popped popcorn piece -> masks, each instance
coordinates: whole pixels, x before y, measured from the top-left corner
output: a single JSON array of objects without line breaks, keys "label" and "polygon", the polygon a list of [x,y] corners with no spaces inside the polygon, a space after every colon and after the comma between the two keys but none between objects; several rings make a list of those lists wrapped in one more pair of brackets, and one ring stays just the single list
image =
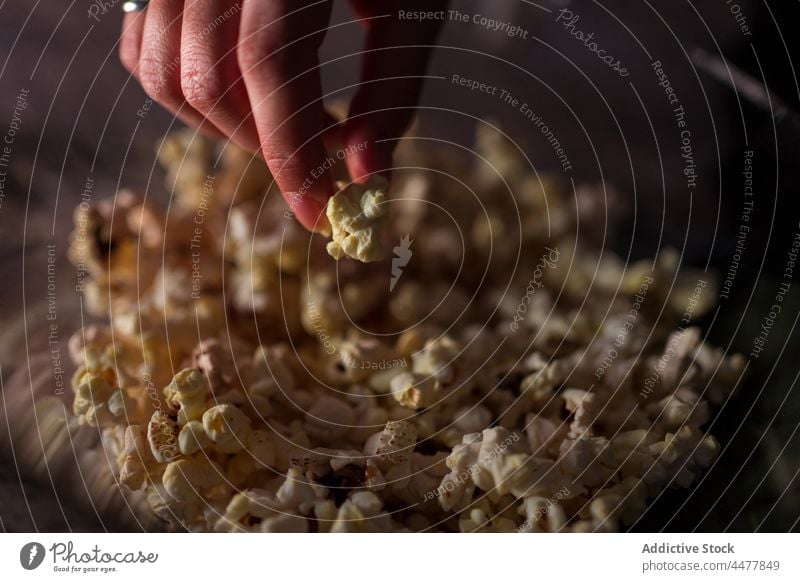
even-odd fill
[{"label": "popped popcorn piece", "polygon": [[202,416],[202,423],[206,434],[210,440],[216,444],[226,448],[224,452],[235,452],[241,448],[250,430],[250,421],[244,413],[236,406],[229,404],[220,404],[205,411]]},{"label": "popped popcorn piece", "polygon": [[125,456],[120,471],[119,478],[121,483],[132,490],[138,490],[144,487],[148,472],[148,466],[154,461],[149,448],[146,444],[146,434],[144,428],[138,425],[131,425],[126,428],[124,438],[124,448]]},{"label": "popped popcorn piece", "polygon": [[383,257],[383,250],[381,242],[381,232],[388,215],[388,202],[386,198],[389,184],[386,178],[376,174],[364,185],[353,183],[347,185],[339,182],[340,191],[329,200],[326,213],[332,229],[332,239],[327,246],[328,253],[337,260],[345,256],[364,262],[380,261]]},{"label": "popped popcorn piece", "polygon": [[249,433],[246,449],[246,452],[250,455],[258,465],[257,468],[266,468],[274,466],[276,462],[276,452],[275,447],[266,430],[254,430]]},{"label": "popped popcorn piece", "polygon": [[234,495],[227,504],[223,516],[214,524],[214,530],[218,532],[235,531],[251,531],[260,526],[263,521],[281,515],[280,504],[272,492],[262,489],[253,488],[245,490]]},{"label": "popped popcorn piece", "polygon": [[110,414],[106,401],[110,396],[114,388],[111,382],[115,380],[113,370],[100,366],[95,371],[91,371],[84,367],[79,368],[73,377],[72,386],[75,394],[73,402],[73,412],[79,419],[81,423],[91,426],[98,426],[98,422],[102,422]]},{"label": "popped popcorn piece", "polygon": [[552,457],[557,456],[560,445],[567,434],[567,429],[566,425],[558,420],[551,420],[538,414],[528,414],[525,421],[530,453],[536,456],[542,456],[546,455]]},{"label": "popped popcorn piece", "polygon": [[156,460],[161,463],[169,462],[179,456],[178,431],[178,425],[167,414],[160,410],[156,410],[153,414],[148,424],[147,431],[147,439],[150,446],[151,453]]},{"label": "popped popcorn piece", "polygon": [[266,533],[307,533],[309,528],[307,520],[302,517],[288,513],[284,513],[265,519],[261,524],[259,531]]},{"label": "popped popcorn piece", "polygon": [[667,431],[674,431],[685,425],[690,425],[694,427],[698,427],[706,423],[709,419],[709,410],[706,402],[701,402],[698,396],[691,390],[687,388],[679,388],[670,395],[646,407],[648,414],[664,426]]},{"label": "popped popcorn piece", "polygon": [[567,389],[561,392],[561,396],[565,403],[567,410],[573,414],[573,420],[570,426],[568,437],[572,438],[576,438],[585,433],[590,434],[590,428],[599,413],[600,409],[597,402],[597,397],[595,393],[577,389]]},{"label": "popped popcorn piece", "polygon": [[393,377],[390,383],[392,395],[398,403],[402,406],[413,409],[421,409],[435,404],[440,397],[439,392],[440,385],[434,377],[416,373],[403,372]]},{"label": "popped popcorn piece", "polygon": [[505,512],[498,512],[491,502],[484,498],[474,505],[468,510],[461,513],[459,517],[459,528],[461,532],[506,533],[510,533],[516,531],[517,525],[515,520],[504,515]]},{"label": "popped popcorn piece", "polygon": [[411,457],[408,478],[404,480],[402,487],[395,487],[393,483],[389,483],[397,497],[406,503],[415,505],[420,511],[432,516],[440,514],[438,506],[433,499],[443,477],[449,473],[446,464],[447,452],[441,451],[429,456],[414,452]]},{"label": "popped popcorn piece", "polygon": [[702,379],[697,379],[700,385],[706,386],[705,395],[710,403],[714,405],[720,405],[733,386],[742,378],[747,362],[745,356],[738,354],[727,356],[721,348],[714,348],[705,342],[701,342],[694,353],[694,359],[702,374]]},{"label": "popped popcorn piece", "polygon": [[167,185],[176,195],[176,200],[182,205],[193,210],[197,208],[205,200],[214,198],[204,193],[203,185],[210,173],[209,169],[213,164],[213,142],[205,137],[188,128],[169,134],[157,147],[158,160],[167,171]]},{"label": "popped popcorn piece", "polygon": [[296,510],[303,514],[307,513],[313,508],[316,497],[314,489],[308,484],[300,468],[290,468],[286,475],[286,479],[276,493],[276,497],[283,508]]},{"label": "popped popcorn piece", "polygon": [[406,362],[397,358],[393,351],[381,342],[374,338],[357,338],[355,339],[346,339],[336,344],[336,359],[330,372],[330,376],[333,381],[343,384],[350,384],[365,379],[374,372],[396,370],[398,366],[404,366]]},{"label": "popped popcorn piece", "polygon": [[574,478],[579,483],[588,487],[594,487],[601,486],[608,482],[616,469],[613,451],[605,437],[589,437],[583,436],[575,438],[567,438],[561,443],[559,463],[561,470],[564,474]]},{"label": "popped popcorn piece", "polygon": [[687,487],[693,483],[699,469],[709,466],[719,453],[720,445],[713,436],[704,434],[693,426],[684,426],[674,433],[667,433],[665,440],[651,445],[647,448],[657,456],[657,462],[665,464],[667,473],[673,474],[675,482],[682,487]]},{"label": "popped popcorn piece", "polygon": [[522,176],[529,165],[518,145],[501,131],[490,121],[476,125],[475,136],[475,148],[484,159],[479,165],[476,178],[486,187],[502,186],[505,180],[514,179]]},{"label": "popped popcorn piece", "polygon": [[203,456],[188,458],[181,458],[168,464],[164,472],[162,479],[165,490],[172,498],[178,501],[191,501],[200,497],[202,490],[222,482],[222,469]]},{"label": "popped popcorn piece", "polygon": [[209,391],[208,381],[200,370],[188,368],[178,372],[168,386],[164,388],[164,395],[168,404],[178,411],[178,424],[183,425],[190,421],[199,420],[205,410],[205,401]]},{"label": "popped popcorn piece", "polygon": [[330,531],[334,533],[357,532],[381,532],[392,531],[392,521],[389,515],[385,513],[380,513],[382,506],[381,499],[371,492],[364,491],[352,494],[349,500],[345,501],[338,510],[335,521],[332,525]]},{"label": "popped popcorn piece", "polygon": [[443,386],[447,386],[455,382],[457,370],[455,361],[461,350],[457,342],[450,337],[444,336],[427,342],[422,350],[414,354],[412,358],[414,372],[431,376]]},{"label": "popped popcorn piece", "polygon": [[320,440],[327,442],[347,432],[356,422],[355,414],[351,407],[344,401],[328,396],[323,396],[314,402],[311,408],[307,413],[306,428],[309,435]]},{"label": "popped popcorn piece", "polygon": [[479,405],[472,407],[463,407],[455,412],[455,424],[459,429],[465,433],[474,433],[479,432],[492,423],[492,414],[490,410],[484,406]]},{"label": "popped popcorn piece", "polygon": [[453,471],[443,477],[441,483],[436,492],[441,506],[446,511],[458,511],[467,506],[474,494],[476,487],[468,473],[458,472]]},{"label": "popped popcorn piece", "polygon": [[182,426],[178,435],[178,441],[180,452],[185,455],[190,455],[210,445],[212,441],[206,433],[202,423],[198,420],[191,420]]},{"label": "popped popcorn piece", "polygon": [[524,516],[525,520],[519,527],[518,531],[523,533],[544,532],[555,532],[562,531],[567,522],[566,512],[559,502],[564,496],[561,489],[551,498],[533,495],[524,498],[518,510],[519,514]]},{"label": "popped popcorn piece", "polygon": [[315,503],[314,510],[314,514],[317,521],[318,531],[324,533],[330,532],[333,524],[336,520],[338,514],[338,510],[335,503],[331,500],[319,500]]},{"label": "popped popcorn piece", "polygon": [[296,386],[293,374],[290,368],[283,360],[278,350],[260,346],[256,349],[253,359],[253,366],[251,371],[252,379],[247,390],[250,395],[265,398],[269,398],[276,394],[293,392]]},{"label": "popped popcorn piece", "polygon": [[219,180],[218,194],[227,197],[224,202],[229,203],[235,201],[229,199],[235,196],[238,203],[261,199],[269,189],[270,185],[273,180],[272,176],[265,162],[257,156],[245,150],[231,142],[226,142],[223,154],[223,170]]},{"label": "popped popcorn piece", "polygon": [[116,388],[109,397],[106,403],[109,412],[115,417],[122,416],[130,418],[136,411],[136,405],[128,395],[122,388]]},{"label": "popped popcorn piece", "polygon": [[107,326],[87,325],[71,336],[68,342],[68,347],[70,358],[75,365],[79,367],[84,365],[88,368],[96,368],[99,364],[98,357],[104,348],[112,342],[111,331]]},{"label": "popped popcorn piece", "polygon": [[377,466],[402,464],[409,460],[411,453],[416,442],[418,432],[415,426],[411,422],[400,420],[388,422],[382,432],[376,433],[368,439],[364,446],[364,454],[375,459]]},{"label": "popped popcorn piece", "polygon": [[622,499],[619,495],[613,494],[601,494],[592,499],[589,509],[593,526],[593,531],[615,531],[616,520],[614,519],[615,515],[619,512],[622,506]]}]

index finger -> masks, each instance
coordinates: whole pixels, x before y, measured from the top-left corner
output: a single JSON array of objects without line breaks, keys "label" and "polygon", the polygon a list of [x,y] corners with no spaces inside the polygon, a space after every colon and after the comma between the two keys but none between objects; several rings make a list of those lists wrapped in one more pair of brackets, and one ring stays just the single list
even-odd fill
[{"label": "index finger", "polygon": [[332,192],[332,183],[325,164],[326,156],[322,140],[324,114],[322,102],[318,51],[326,32],[331,12],[331,0],[271,0],[267,2],[251,0],[244,3],[237,56],[251,105],[263,155],[289,206],[303,225],[311,230],[324,231],[328,228],[325,207]]}]

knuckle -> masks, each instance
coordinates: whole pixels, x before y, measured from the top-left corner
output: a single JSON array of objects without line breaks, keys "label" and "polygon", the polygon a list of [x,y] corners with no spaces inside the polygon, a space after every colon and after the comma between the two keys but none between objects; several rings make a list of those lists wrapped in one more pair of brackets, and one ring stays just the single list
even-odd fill
[{"label": "knuckle", "polygon": [[149,96],[159,102],[179,100],[183,100],[178,79],[177,81],[179,62],[175,61],[170,62],[158,57],[143,55],[139,61],[139,77],[143,88]]},{"label": "knuckle", "polygon": [[191,106],[200,111],[208,111],[220,105],[225,91],[220,77],[214,70],[200,66],[193,62],[182,70],[180,82],[182,93],[185,99]]}]

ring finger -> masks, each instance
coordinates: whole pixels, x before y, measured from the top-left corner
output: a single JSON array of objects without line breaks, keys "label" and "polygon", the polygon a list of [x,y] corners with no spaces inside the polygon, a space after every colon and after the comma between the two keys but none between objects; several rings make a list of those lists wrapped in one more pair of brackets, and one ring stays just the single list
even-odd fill
[{"label": "ring finger", "polygon": [[239,30],[240,4],[234,0],[188,0],[184,8],[180,60],[182,93],[186,101],[238,144],[251,151],[259,151],[259,141],[246,90],[238,64],[236,51]]}]

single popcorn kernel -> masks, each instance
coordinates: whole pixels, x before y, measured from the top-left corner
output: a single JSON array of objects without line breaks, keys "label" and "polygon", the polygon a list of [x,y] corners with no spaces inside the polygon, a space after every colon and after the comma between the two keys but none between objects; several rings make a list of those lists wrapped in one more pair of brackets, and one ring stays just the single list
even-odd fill
[{"label": "single popcorn kernel", "polygon": [[205,377],[199,369],[189,368],[179,372],[174,377],[171,383],[165,388],[164,392],[170,403],[177,406],[183,403],[193,401],[204,400],[208,392],[208,383]]},{"label": "single popcorn kernel", "polygon": [[222,469],[211,461],[202,458],[183,458],[171,463],[166,467],[162,480],[165,489],[170,496],[177,501],[189,502],[201,495],[202,491],[222,481]]},{"label": "single popcorn kernel", "polygon": [[147,474],[147,469],[146,464],[153,461],[149,450],[145,444],[145,432],[142,426],[136,425],[131,425],[126,428],[124,436],[124,449],[125,457],[121,466],[119,475],[120,483],[126,486],[132,490],[137,490],[144,487]]},{"label": "single popcorn kernel", "polygon": [[197,420],[192,420],[184,425],[181,429],[178,438],[179,448],[182,454],[186,455],[195,453],[195,452],[208,446],[211,442],[205,431],[202,423]]},{"label": "single popcorn kernel", "polygon": [[199,496],[196,486],[192,482],[192,474],[194,471],[193,463],[188,459],[179,459],[179,460],[168,464],[162,478],[163,485],[171,497],[177,501],[190,501]]},{"label": "single popcorn kernel", "polygon": [[403,372],[394,377],[390,382],[392,394],[399,404],[404,407],[414,409],[420,409],[428,407],[436,403],[439,397],[438,383],[433,377],[415,373]]},{"label": "single popcorn kernel", "polygon": [[340,191],[329,200],[326,213],[332,229],[332,239],[327,246],[328,253],[337,260],[347,256],[363,262],[380,261],[383,257],[383,250],[381,242],[381,231],[388,218],[388,207],[386,196],[389,185],[388,180],[383,176],[375,175],[364,185],[353,183],[347,186],[339,182]]},{"label": "single popcorn kernel", "polygon": [[206,408],[205,401],[209,391],[209,386],[207,378],[199,369],[189,368],[178,372],[170,383],[164,389],[164,394],[169,404],[178,411],[178,423],[182,426],[193,420],[199,420]]},{"label": "single popcorn kernel", "polygon": [[269,433],[264,430],[254,430],[249,434],[246,451],[258,465],[258,469],[269,467],[274,465],[276,456],[275,447],[269,437]]},{"label": "single popcorn kernel", "polygon": [[224,445],[232,443],[238,443],[243,444],[244,439],[249,429],[250,421],[242,411],[235,406],[228,404],[220,404],[209,409],[202,415],[202,423],[207,435],[214,443]]},{"label": "single popcorn kernel", "polygon": [[147,429],[147,439],[154,458],[159,462],[170,462],[179,455],[177,433],[177,425],[167,414],[158,409],[152,416]]},{"label": "single popcorn kernel", "polygon": [[[73,390],[75,394],[73,402],[73,413],[84,423],[90,426],[97,426],[99,417],[104,419],[107,414],[108,405],[103,401],[109,397],[109,393],[113,388],[104,376],[81,368],[73,379]],[[117,403],[113,402],[116,411],[118,410]]]},{"label": "single popcorn kernel", "polygon": [[374,458],[381,462],[391,464],[403,464],[409,459],[417,440],[418,431],[415,425],[407,421],[400,420],[388,422],[383,431],[375,434],[366,441],[364,448],[364,454]]},{"label": "single popcorn kernel", "polygon": [[455,378],[456,369],[455,362],[461,351],[460,345],[447,335],[433,340],[428,341],[423,349],[412,356],[413,372],[431,376],[444,386],[449,385]]}]

